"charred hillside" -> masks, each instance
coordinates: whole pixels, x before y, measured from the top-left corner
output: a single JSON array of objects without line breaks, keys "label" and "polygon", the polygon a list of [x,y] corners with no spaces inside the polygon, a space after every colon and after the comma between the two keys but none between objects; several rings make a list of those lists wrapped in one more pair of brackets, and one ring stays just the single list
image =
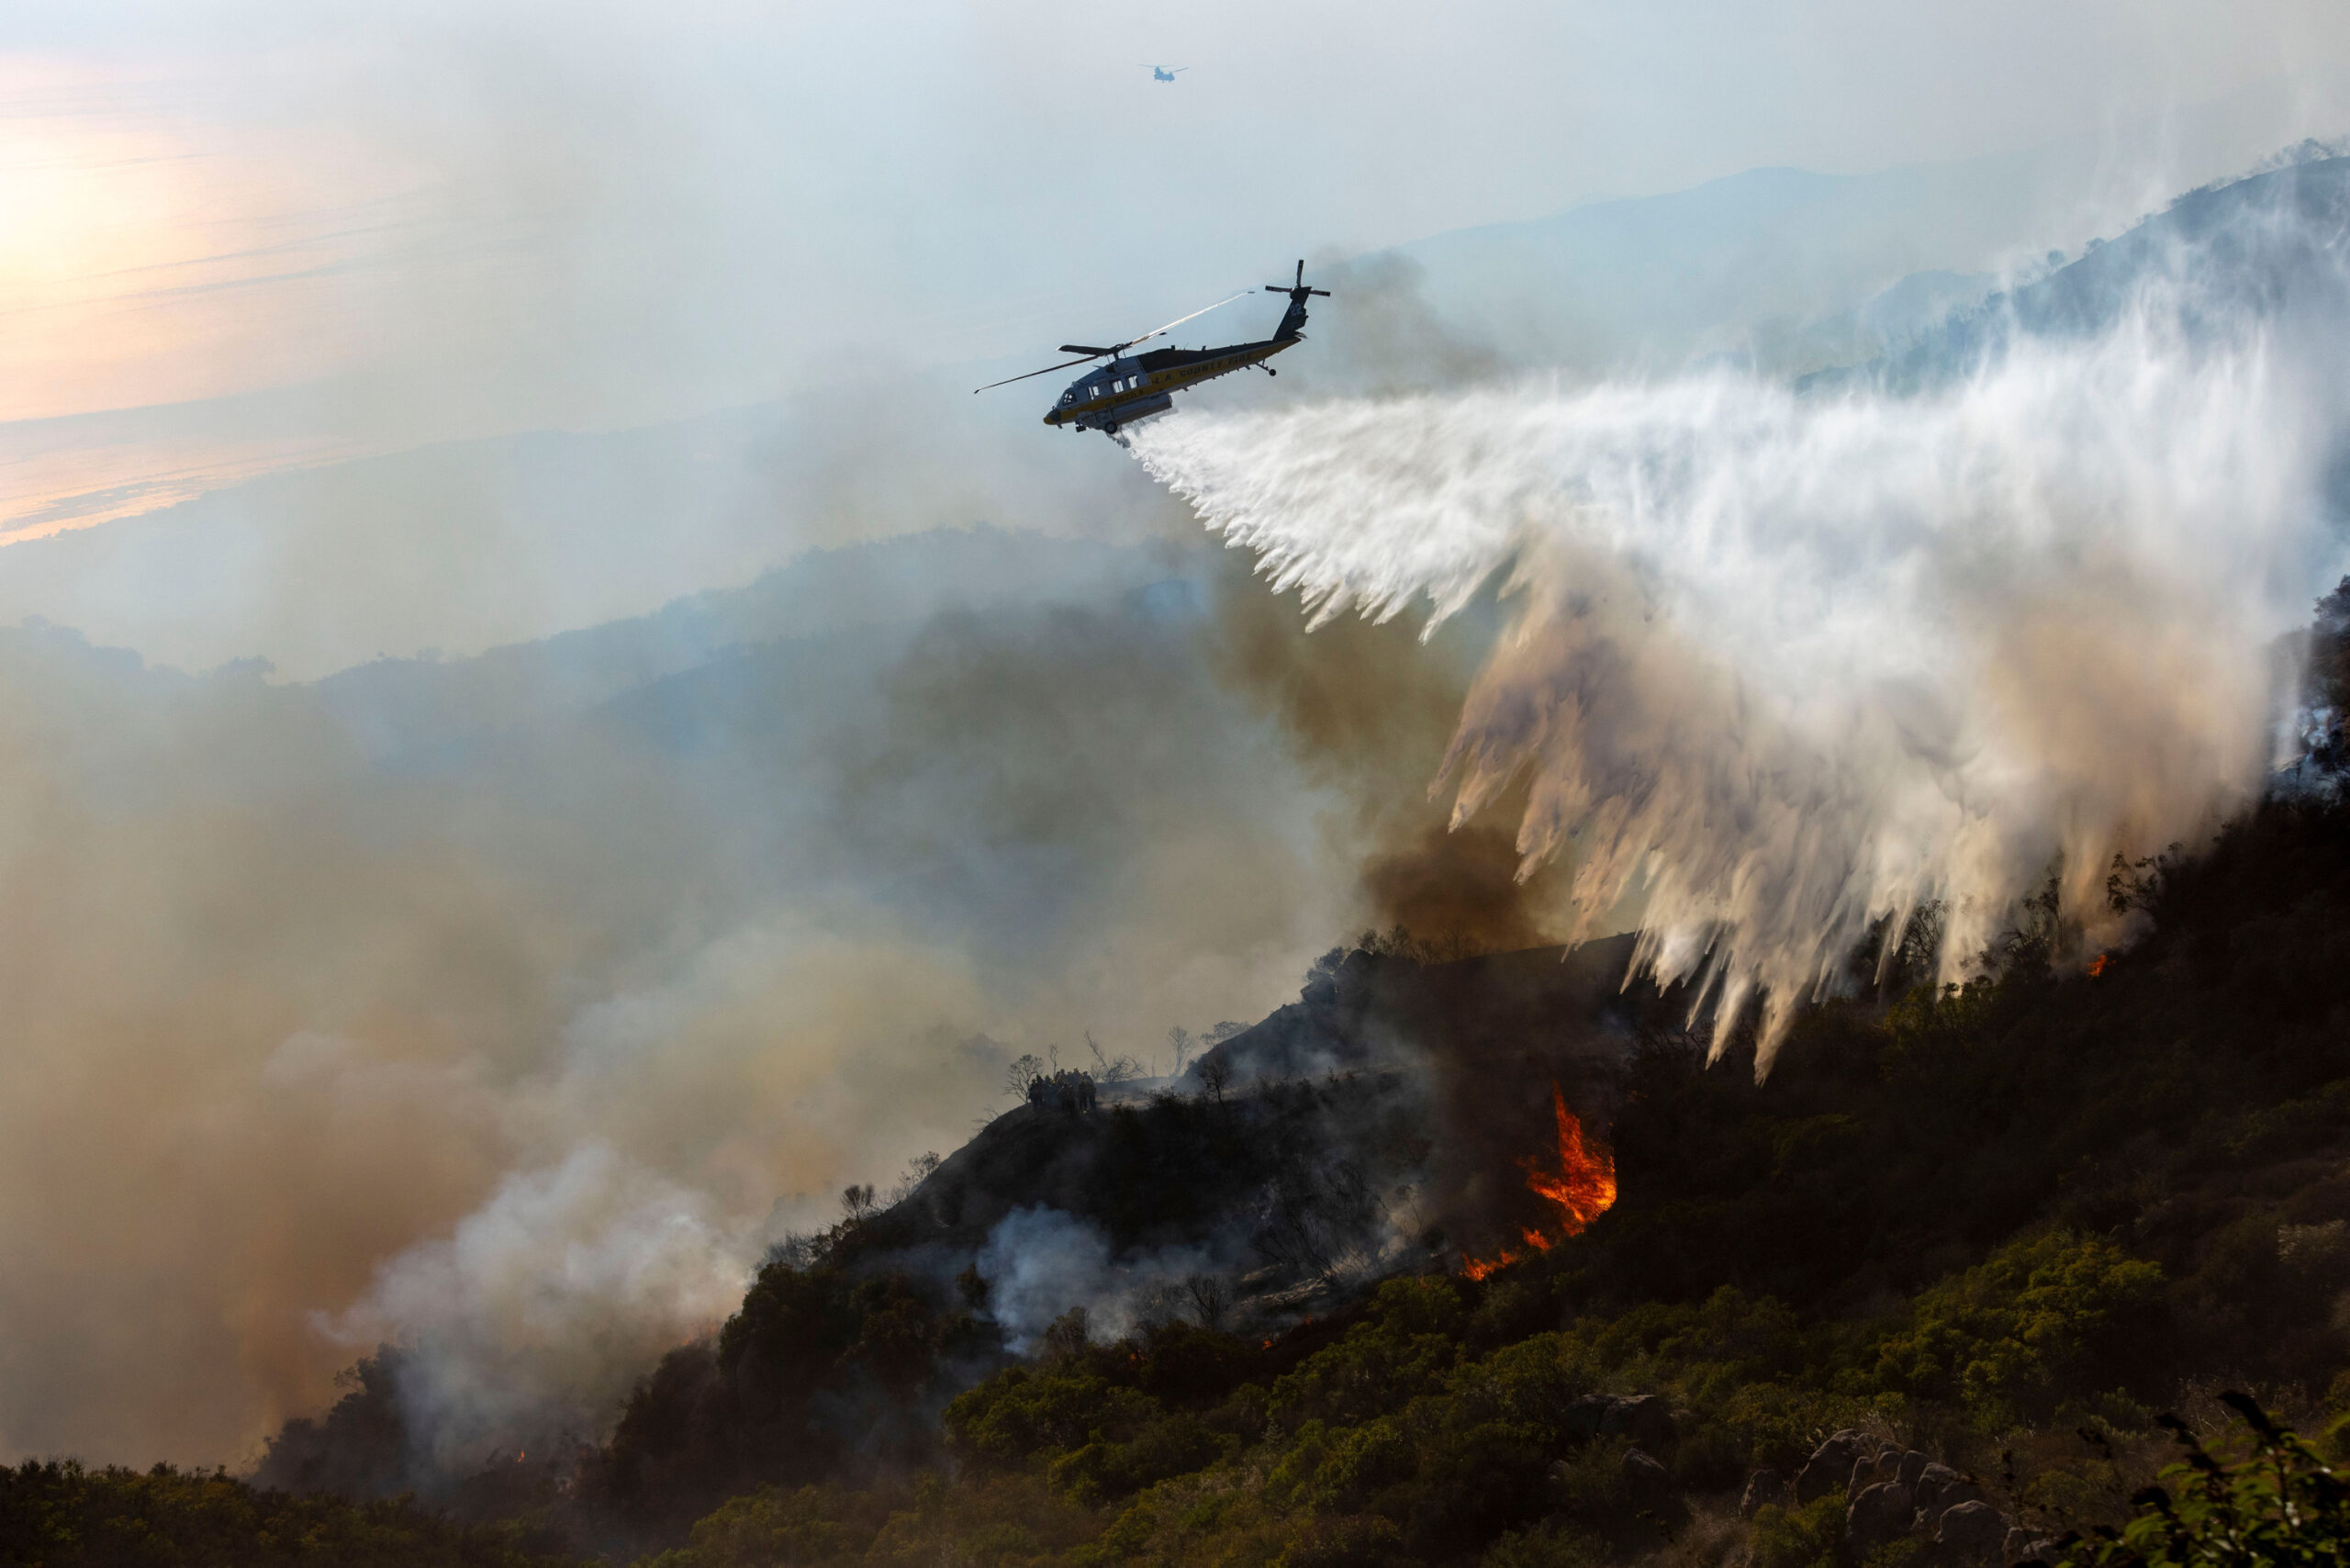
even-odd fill
[{"label": "charred hillside", "polygon": [[[1085,1115],[1024,1106],[1002,1115],[893,1206],[860,1210],[770,1261],[721,1335],[674,1352],[640,1388],[613,1434],[550,1473],[522,1463],[440,1492],[442,1504],[624,1558],[671,1543],[668,1568],[963,1553],[979,1562],[1857,1562],[1883,1545],[1847,1536],[1847,1490],[1785,1490],[1836,1432],[1852,1466],[1934,1464],[1942,1501],[2000,1533],[2116,1520],[2169,1448],[2154,1417],[2174,1408],[2213,1435],[2228,1421],[2212,1391],[2242,1386],[2312,1432],[2350,1410],[2350,815],[2320,790],[2273,801],[2199,851],[2114,868],[2111,897],[2142,912],[2149,935],[2085,975],[2050,969],[2066,937],[2046,907],[2026,912],[1986,974],[1962,989],[1856,992],[1807,1012],[1765,1082],[1736,1036],[1712,1066],[1673,999],[1620,988],[1620,946],[1442,962],[1382,941],[1319,964],[1297,1003],[1221,1047],[1181,1091],[1113,1096]],[[1395,1219],[1405,1176],[1436,1192],[1441,1148],[1483,1149],[1488,1193],[1525,1172],[1552,1083],[1611,1143],[1620,1195],[1587,1229],[1478,1281],[1460,1274],[1460,1237]],[[364,1477],[330,1463],[339,1436],[399,1456],[396,1380],[364,1381],[326,1420],[286,1436],[263,1480],[368,1491]],[[1002,1242],[1006,1224],[1043,1213],[1083,1227],[1102,1260],[1038,1325]],[[1311,1171],[1323,1252],[1282,1252],[1279,1194]],[[1964,1560],[1957,1539],[1917,1551]],[[1378,1240],[1342,1257],[1329,1238]]]},{"label": "charred hillside", "polygon": [[[1706,1562],[1852,1565],[1897,1548],[1924,1563],[1988,1560],[2076,1524],[2118,1523],[2167,1450],[2155,1417],[2174,1408],[2217,1435],[2231,1384],[2350,1450],[2350,823],[2333,772],[2344,638],[2337,594],[2311,635],[2310,759],[2268,802],[2205,846],[2111,868],[2107,897],[2144,935],[2081,969],[2053,893],[2028,905],[1969,984],[1938,989],[1917,972],[1924,932],[1879,933],[1896,950],[1858,955],[1841,997],[1807,1009],[1760,1083],[1751,1036],[1690,1030],[1685,998],[1626,981],[1627,941],[1454,959],[1394,935],[1326,955],[1292,1004],[1218,1044],[1178,1084],[1102,1085],[1094,1103],[1046,1093],[1001,1115],[884,1207],[856,1189],[839,1224],[777,1249],[722,1331],[666,1355],[603,1440],[459,1477],[436,1473],[407,1428],[391,1362],[370,1362],[335,1411],[283,1433],[258,1479],[299,1492],[421,1493],[441,1507],[621,1559],[671,1547],[664,1568],[963,1557],[978,1562]],[[1608,1204],[1537,1248],[1489,1250],[1544,1215],[1537,1180],[1568,1108],[1608,1156]]]},{"label": "charred hillside", "polygon": [[[661,1453],[683,1410],[705,1414],[878,1377],[888,1330],[943,1298],[913,1260],[979,1235],[990,1208],[948,1222],[923,1206],[1030,1170],[1109,1227],[1122,1211],[1098,1182],[1161,1169],[1113,1152],[1145,1127],[1201,1127],[1197,1144],[1133,1145],[1176,1159],[1251,1158],[1286,1113],[1304,1137],[1348,1084],[1445,1126],[1439,1070],[1380,1067],[1415,1006],[1445,1003],[1492,1025],[1466,1036],[1603,1103],[1622,1195],[1585,1231],[1477,1282],[1433,1244],[1287,1332],[1237,1331],[1228,1305],[1170,1296],[1122,1333],[1098,1335],[1073,1311],[1017,1356],[1004,1347],[992,1280],[967,1273],[959,1304],[929,1307],[933,1350],[895,1406],[912,1439],[884,1461],[877,1444],[806,1436],[699,1495],[738,1494],[693,1529],[686,1564],[752,1563],[823,1539],[793,1561],[853,1561],[894,1540],[1022,1542],[1004,1561],[1496,1562],[1634,1560],[1855,1562],[1890,1543],[1953,1562],[2127,1513],[2129,1493],[2163,1458],[2155,1414],[2177,1407],[2216,1434],[2227,1418],[2210,1391],[2242,1385],[2315,1430],[2350,1404],[2350,817],[2334,804],[2275,802],[2196,856],[2116,868],[2111,896],[2144,910],[2153,935],[2087,975],[2055,975],[2045,961],[2061,937],[2043,910],[2014,929],[2000,970],[1961,989],[1856,996],[1812,1010],[1762,1084],[1740,1039],[1714,1065],[1658,998],[1617,997],[1531,1043],[1509,1044],[1527,974],[1572,991],[1575,967],[1548,953],[1447,965],[1361,949],[1321,968],[1299,1002],[1216,1058],[1267,1066],[1248,1087],[1111,1106],[1090,1119],[1013,1112],[894,1211],[848,1225],[821,1251],[772,1264],[713,1352],[714,1380],[682,1405],[648,1383],[599,1463]],[[1779,1492],[1838,1431],[1845,1469],[1933,1465],[1951,1534],[1851,1536],[1847,1491]],[[778,1302],[824,1293],[845,1306],[821,1370],[760,1360],[736,1349],[760,1335],[783,1343]],[[1166,1228],[1142,1218],[1113,1233],[1134,1244],[1196,1234],[1220,1201]],[[1770,1511],[1740,1520],[1740,1492]]]},{"label": "charred hillside", "polygon": [[938,1418],[950,1397],[1023,1355],[1188,1319],[1205,1336],[1196,1352],[1270,1376],[1301,1360],[1377,1278],[1445,1268],[1543,1217],[1517,1163],[1541,1138],[1561,1092],[1602,1125],[1639,1040],[1670,1032],[1684,1010],[1644,983],[1626,984],[1629,940],[1445,961],[1399,935],[1334,951],[1317,963],[1297,1002],[1215,1047],[1179,1084],[1109,1086],[1095,1104],[1027,1103],[1004,1113],[886,1208],[854,1192],[839,1226],[780,1248],[721,1336],[673,1352],[632,1401],[614,1436],[583,1468],[576,1501],[596,1540],[658,1540],[745,1486],[902,1470],[944,1461]]},{"label": "charred hillside", "polygon": [[1510,1221],[1522,1189],[1513,1161],[1542,1140],[1556,1088],[1603,1126],[1635,1041],[1679,1024],[1686,1004],[1628,977],[1631,938],[1437,962],[1405,937],[1369,937],[1320,959],[1296,1002],[1208,1050],[1178,1082],[1147,1089],[1111,1085],[1096,1110],[1026,1104],[1000,1115],[898,1204],[862,1221],[838,1245],[844,1261],[955,1271],[970,1265],[995,1229],[1017,1211],[1043,1206],[1098,1226],[1117,1256],[1175,1247],[1217,1251],[1268,1290],[1291,1290],[1331,1276],[1343,1258],[1431,1260]]},{"label": "charred hillside", "polygon": [[[2311,633],[2306,764],[2210,843],[2111,867],[2106,896],[2142,935],[2084,966],[2053,891],[2028,903],[1966,984],[1937,988],[1916,971],[1914,931],[1855,959],[1844,994],[1805,1010],[1762,1082],[1750,1035],[1691,1032],[1684,999],[1624,982],[1625,944],[1447,959],[1403,938],[1372,938],[1318,962],[1295,1003],[1218,1045],[1182,1082],[1010,1110],[886,1208],[861,1194],[832,1229],[778,1249],[721,1333],[667,1355],[605,1439],[558,1462],[423,1484],[446,1505],[621,1557],[669,1548],[663,1568],[951,1559],[987,1562],[1753,1563],[1759,1568],[1982,1562],[2040,1551],[2066,1528],[2119,1525],[2174,1446],[2161,1421],[2222,1445],[2244,1430],[2218,1393],[2240,1388],[2319,1441],[2276,1471],[2350,1455],[2350,823],[2337,772],[2345,585]],[[419,1485],[413,1469],[375,1480],[352,1454],[411,1461],[393,1377],[364,1377],[325,1421],[288,1428],[262,1479],[363,1492]],[[1475,1278],[1463,1263],[1532,1211],[1553,1108],[1570,1107],[1609,1151],[1612,1202],[1586,1224]]]}]

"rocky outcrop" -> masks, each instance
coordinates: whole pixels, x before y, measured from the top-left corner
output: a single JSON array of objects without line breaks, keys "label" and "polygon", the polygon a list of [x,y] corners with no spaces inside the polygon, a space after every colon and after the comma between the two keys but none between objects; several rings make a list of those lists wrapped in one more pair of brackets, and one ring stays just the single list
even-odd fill
[{"label": "rocky outcrop", "polygon": [[2009,1530],[2001,1547],[2000,1559],[2007,1563],[2024,1563],[2041,1560],[2053,1553],[2058,1544],[2054,1539],[2037,1535],[2024,1527],[2017,1526]]},{"label": "rocky outcrop", "polygon": [[1916,1512],[1913,1490],[1897,1481],[1877,1482],[1865,1487],[1848,1507],[1844,1535],[1845,1549],[1856,1559],[1908,1533]]},{"label": "rocky outcrop", "polygon": [[1627,1396],[1590,1395],[1580,1398],[1568,1407],[1564,1424],[1572,1440],[1582,1442],[1606,1438],[1626,1437],[1639,1448],[1652,1452],[1670,1451],[1677,1442],[1677,1428],[1665,1400],[1657,1394]]},{"label": "rocky outcrop", "polygon": [[2011,1523],[1987,1502],[1974,1500],[1957,1504],[1943,1511],[1933,1540],[1948,1557],[1964,1562],[1989,1562],[1998,1558],[2009,1531]]},{"label": "rocky outcrop", "polygon": [[1672,1490],[1669,1473],[1664,1465],[1638,1447],[1627,1449],[1619,1464],[1619,1473],[1628,1495],[1641,1501],[1650,1502],[1664,1497]]},{"label": "rocky outcrop", "polygon": [[1943,1513],[1955,1506],[1986,1501],[1979,1487],[1954,1475],[1934,1493],[1931,1502],[1921,1506],[1917,1533],[1930,1536],[1938,1529]]},{"label": "rocky outcrop", "polygon": [[1653,1451],[1668,1451],[1679,1440],[1676,1425],[1664,1397],[1651,1394],[1614,1399],[1601,1423],[1602,1437],[1627,1436],[1641,1448]]},{"label": "rocky outcrop", "polygon": [[[1849,1486],[1863,1438],[1857,1431],[1844,1430],[1832,1435],[1817,1449],[1796,1476],[1794,1498],[1798,1506]],[[1874,1444],[1869,1456],[1874,1463]]]},{"label": "rocky outcrop", "polygon": [[1796,1476],[1791,1497],[1774,1471],[1759,1471],[1750,1477],[1740,1511],[1747,1519],[1772,1503],[1805,1505],[1841,1491],[1848,1500],[1842,1545],[1855,1561],[1904,1538],[1931,1542],[1937,1562],[1953,1565],[1993,1562],[2016,1554],[2008,1546],[2025,1536],[1958,1472],[1917,1450],[1907,1450],[1849,1428],[1832,1435],[1816,1449]]}]

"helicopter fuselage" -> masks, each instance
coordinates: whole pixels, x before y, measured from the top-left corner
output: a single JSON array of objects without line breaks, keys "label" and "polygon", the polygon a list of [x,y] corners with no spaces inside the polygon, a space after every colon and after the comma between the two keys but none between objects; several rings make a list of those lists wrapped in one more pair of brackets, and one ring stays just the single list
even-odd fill
[{"label": "helicopter fuselage", "polygon": [[1267,340],[1197,350],[1160,349],[1113,360],[1092,369],[1066,389],[1054,408],[1043,417],[1045,424],[1113,433],[1123,425],[1171,409],[1171,394],[1214,377],[1253,366],[1304,339],[1293,334]]}]

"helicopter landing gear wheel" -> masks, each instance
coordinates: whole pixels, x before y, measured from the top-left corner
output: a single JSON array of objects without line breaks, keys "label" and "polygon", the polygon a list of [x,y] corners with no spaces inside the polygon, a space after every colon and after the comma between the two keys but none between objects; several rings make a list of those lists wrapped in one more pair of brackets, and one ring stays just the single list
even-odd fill
[{"label": "helicopter landing gear wheel", "polygon": [[1119,424],[1113,421],[1105,424],[1102,428],[1105,434],[1114,437],[1118,432],[1120,428]]}]

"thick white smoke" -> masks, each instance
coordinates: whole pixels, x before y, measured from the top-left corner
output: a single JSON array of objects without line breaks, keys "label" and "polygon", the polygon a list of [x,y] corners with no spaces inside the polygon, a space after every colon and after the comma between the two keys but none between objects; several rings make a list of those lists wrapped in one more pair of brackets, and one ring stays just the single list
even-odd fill
[{"label": "thick white smoke", "polygon": [[1152,1311],[1165,1311],[1169,1295],[1195,1275],[1227,1273],[1233,1262],[1203,1248],[1169,1247],[1114,1258],[1110,1238],[1090,1220],[1040,1204],[1014,1211],[997,1224],[978,1253],[974,1267],[990,1286],[990,1312],[1016,1353],[1031,1350],[1057,1317],[1079,1305],[1087,1311],[1090,1336],[1106,1341],[1134,1331]]},{"label": "thick white smoke", "polygon": [[1951,908],[1942,967],[1956,973],[2060,856],[2066,907],[2095,927],[2106,861],[2196,835],[2261,787],[2286,680],[2273,649],[2340,563],[2321,496],[2335,425],[2326,346],[2265,312],[2195,310],[2191,255],[2093,334],[2017,339],[1948,385],[1906,396],[1872,388],[1808,395],[1732,373],[1576,391],[1533,386],[1221,418],[1185,412],[1140,428],[1130,439],[1141,462],[1323,619],[1351,610],[1383,620],[1422,601],[1440,622],[1499,576],[1516,619],[1474,686],[1436,788],[1457,786],[1456,826],[1523,771],[1532,785],[1517,843],[1528,868],[1567,850],[1576,927],[1637,918],[1644,958],[1663,980],[1700,974],[1727,1017],[1760,991],[1765,1068],[1796,1004],[1827,986],[1873,922],[1939,897]]},{"label": "thick white smoke", "polygon": [[453,1467],[502,1441],[532,1440],[533,1434],[592,1432],[626,1394],[641,1368],[724,1316],[741,1299],[751,1241],[704,1195],[632,1162],[608,1145],[582,1144],[555,1168],[509,1174],[488,1203],[459,1223],[452,1236],[418,1244],[380,1268],[372,1292],[345,1313],[318,1319],[320,1329],[358,1355],[395,1338],[413,1350],[400,1364],[405,1397],[433,1451],[417,1457]]}]

